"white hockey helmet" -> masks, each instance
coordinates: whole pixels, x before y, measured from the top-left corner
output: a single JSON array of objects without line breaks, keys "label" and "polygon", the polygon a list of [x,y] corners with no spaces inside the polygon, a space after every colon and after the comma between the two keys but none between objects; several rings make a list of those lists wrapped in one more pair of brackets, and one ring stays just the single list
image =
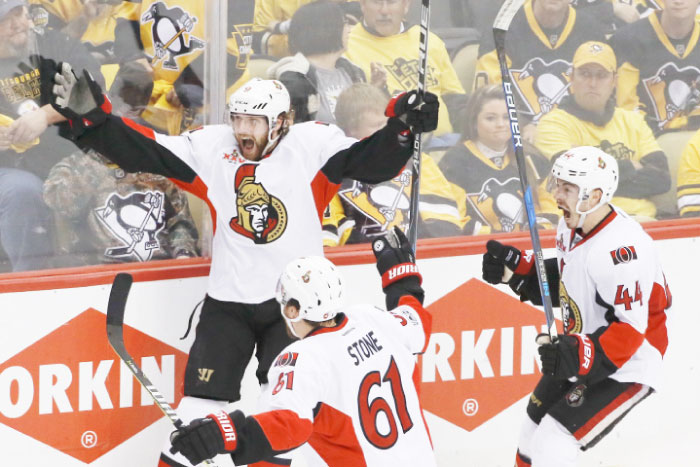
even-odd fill
[{"label": "white hockey helmet", "polygon": [[[588,214],[611,200],[618,186],[619,178],[618,162],[611,156],[597,147],[587,146],[573,148],[559,156],[553,164],[551,175],[554,180],[558,179],[575,185],[579,187],[578,201],[576,207],[576,212],[581,215]],[[581,211],[580,207],[583,201],[587,200],[595,189],[600,189],[602,193],[601,199],[597,205],[591,207],[586,211]]]},{"label": "white hockey helmet", "polygon": [[264,150],[264,155],[268,150],[276,141],[281,136],[282,132],[273,140],[272,135],[278,116],[290,112],[290,96],[285,86],[279,80],[264,80],[260,78],[253,78],[241,87],[234,93],[229,98],[228,106],[230,114],[236,113],[259,116],[263,116],[267,118],[269,128],[268,133],[268,144]]},{"label": "white hockey helmet", "polygon": [[320,322],[328,320],[336,316],[343,303],[343,288],[341,276],[336,267],[327,258],[316,256],[298,258],[290,262],[285,268],[278,282],[276,293],[276,298],[283,308],[292,298],[299,303],[299,317],[288,321],[296,322],[303,319],[315,322]]}]

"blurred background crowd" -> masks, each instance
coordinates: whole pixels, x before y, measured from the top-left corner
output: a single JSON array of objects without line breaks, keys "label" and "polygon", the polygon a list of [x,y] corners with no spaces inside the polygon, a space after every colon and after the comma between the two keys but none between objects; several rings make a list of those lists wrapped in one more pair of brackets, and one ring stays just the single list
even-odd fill
[{"label": "blurred background crowd", "polygon": [[[53,70],[61,60],[91,71],[111,97],[114,112],[164,133],[178,134],[203,124],[225,122],[223,115],[212,115],[210,83],[226,83],[226,98],[251,77],[274,78],[285,84],[291,96],[294,123],[315,120],[336,124],[350,136],[361,139],[385,125],[384,109],[392,94],[417,88],[420,0],[133,0],[0,0],[0,272],[206,256],[211,227],[206,202],[182,191],[168,179],[145,173],[128,173],[96,153],[84,153],[61,136],[61,127],[46,119]],[[613,203],[640,221],[700,216],[700,0],[527,0],[514,19],[507,37],[507,59],[519,111],[529,175],[536,184],[537,223],[544,229],[555,228],[560,212],[548,189],[547,178],[552,161],[571,146],[596,145],[618,159],[621,183]],[[441,0],[432,2],[427,87],[440,98],[441,110],[438,130],[424,137],[419,203],[419,239],[528,230],[491,27],[502,2],[497,0]],[[327,247],[366,242],[395,225],[406,225],[411,186],[409,167],[392,181],[372,186],[346,179],[324,214],[324,241]],[[211,9],[225,2],[225,31],[207,24]],[[213,80],[213,68],[222,76]]]}]

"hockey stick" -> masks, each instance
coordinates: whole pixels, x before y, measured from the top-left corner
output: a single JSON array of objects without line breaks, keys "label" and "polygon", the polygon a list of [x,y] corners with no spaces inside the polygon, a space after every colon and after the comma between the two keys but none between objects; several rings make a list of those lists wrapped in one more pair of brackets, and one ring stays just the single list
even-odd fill
[{"label": "hockey stick", "polygon": [[493,32],[496,50],[500,66],[503,86],[509,116],[511,133],[526,210],[529,227],[529,231],[534,251],[536,272],[539,279],[539,287],[546,318],[548,333],[553,342],[557,336],[556,324],[553,311],[550,293],[538,231],[533,198],[533,188],[527,179],[526,165],[513,92],[513,85],[508,70],[505,47],[506,34],[513,18],[525,0],[506,0],[499,11],[493,26]]},{"label": "hockey stick", "polygon": [[[123,323],[126,303],[133,279],[129,273],[118,273],[113,282],[108,302],[106,322],[108,341],[114,350],[131,371],[142,386],[146,389],[157,405],[162,411],[179,430],[184,424],[173,408],[169,405],[165,398],[146,376],[125,348],[123,334]],[[206,459],[203,464],[213,467],[218,467],[213,461]]]},{"label": "hockey stick", "polygon": [[[417,234],[419,210],[419,196],[422,142],[422,133],[415,134],[414,144],[412,172],[411,193],[409,209],[409,215],[408,238],[415,256],[416,250]],[[419,97],[422,99],[426,89],[427,62],[428,56],[428,45],[430,18],[430,0],[422,0],[420,27],[419,62],[418,75],[418,87]]]}]

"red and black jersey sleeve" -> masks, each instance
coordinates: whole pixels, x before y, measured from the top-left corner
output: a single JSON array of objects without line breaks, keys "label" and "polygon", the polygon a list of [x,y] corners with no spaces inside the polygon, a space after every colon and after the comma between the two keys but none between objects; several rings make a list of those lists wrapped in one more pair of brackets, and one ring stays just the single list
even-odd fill
[{"label": "red and black jersey sleeve", "polygon": [[186,183],[193,183],[196,177],[194,170],[181,159],[156,141],[155,132],[151,129],[126,118],[122,118],[107,114],[106,122],[84,133],[75,143],[82,149],[93,149],[106,157],[128,172],[147,172],[160,175]]}]

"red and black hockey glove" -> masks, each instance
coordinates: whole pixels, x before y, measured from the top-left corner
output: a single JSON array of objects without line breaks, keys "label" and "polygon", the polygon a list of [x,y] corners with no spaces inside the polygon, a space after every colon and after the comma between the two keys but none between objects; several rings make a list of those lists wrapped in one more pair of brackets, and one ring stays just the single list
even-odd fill
[{"label": "red and black hockey glove", "polygon": [[560,335],[553,344],[548,334],[541,334],[536,338],[539,345],[538,350],[542,365],[542,373],[560,379],[567,379],[574,376],[581,378],[587,377],[593,368],[596,357],[595,345],[589,336],[582,334]]},{"label": "red and black hockey glove", "polygon": [[400,298],[405,295],[412,295],[422,303],[424,298],[424,292],[421,286],[422,277],[418,271],[412,249],[408,240],[404,234],[397,226],[383,236],[373,240],[372,247],[377,263],[377,268],[382,278],[382,287],[386,296],[387,309],[392,309],[396,307]]},{"label": "red and black hockey glove", "polygon": [[[527,281],[527,276],[531,273],[534,263],[531,257],[526,255],[520,250],[512,246],[503,244],[494,240],[489,240],[486,245],[487,252],[483,255],[482,264],[482,276],[485,281],[492,284],[508,283],[514,292],[519,295]],[[509,270],[507,274],[506,268]]]},{"label": "red and black hockey glove", "polygon": [[392,118],[398,118],[411,128],[411,132],[415,134],[426,132],[430,132],[436,129],[438,124],[439,102],[436,95],[426,91],[421,99],[417,90],[413,90],[408,92],[403,92],[393,97],[390,101],[385,111],[386,116]]},{"label": "red and black hockey glove", "polygon": [[238,442],[236,428],[230,414],[222,410],[203,418],[193,420],[189,425],[184,426],[171,434],[171,453],[180,453],[189,460],[192,465],[197,465],[207,459],[211,459],[218,454],[230,453],[236,450]]},{"label": "red and black hockey glove", "polygon": [[86,129],[99,125],[105,121],[112,108],[111,103],[107,97],[103,95],[102,90],[87,69],[83,70],[80,76],[76,75],[70,64],[61,61],[57,67],[57,71],[53,78],[54,84],[52,90],[51,104],[54,109],[68,119],[71,130],[67,136],[75,140],[84,133]]}]

